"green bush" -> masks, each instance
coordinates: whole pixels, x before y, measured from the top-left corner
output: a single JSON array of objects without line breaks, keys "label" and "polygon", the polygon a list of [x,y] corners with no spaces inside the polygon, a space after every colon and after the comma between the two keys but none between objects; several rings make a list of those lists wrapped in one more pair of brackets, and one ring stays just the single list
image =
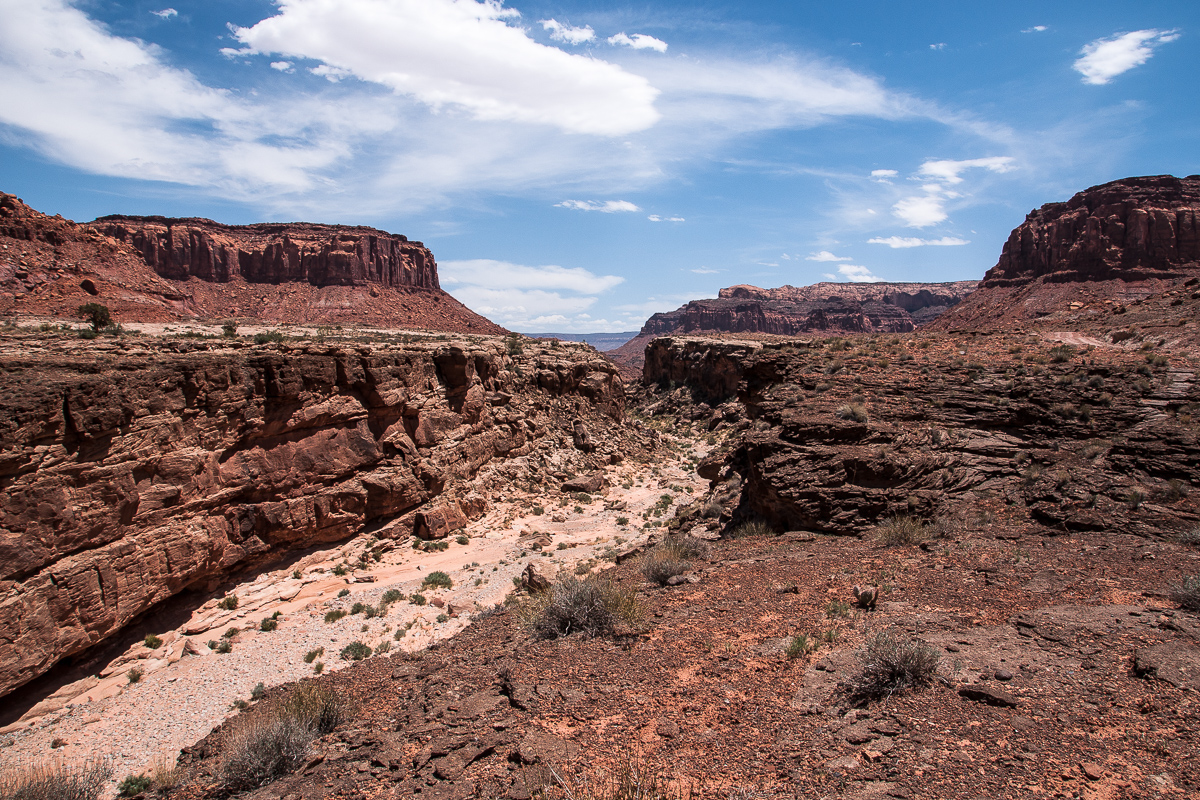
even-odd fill
[{"label": "green bush", "polygon": [[904,690],[922,686],[931,682],[938,668],[939,654],[935,648],[918,640],[901,636],[898,632],[889,629],[878,632],[867,640],[863,648],[857,655],[859,668],[847,683],[847,694],[856,701],[863,702],[886,698]]},{"label": "green bush", "polygon": [[916,544],[929,538],[930,533],[927,525],[920,520],[912,517],[895,516],[886,519],[876,525],[874,531],[875,539],[888,546]]},{"label": "green bush", "polygon": [[253,338],[254,344],[261,345],[271,343],[279,343],[283,342],[284,338],[283,334],[278,331],[270,331],[266,332],[256,333]]},{"label": "green bush", "polygon": [[217,643],[215,648],[212,648],[218,653],[223,654],[227,654],[231,652],[233,648],[232,642],[227,638],[222,638],[219,643]]},{"label": "green bush", "polygon": [[237,325],[231,321],[227,321],[222,324],[222,336],[229,338],[237,338]]},{"label": "green bush", "polygon": [[429,588],[431,587],[449,589],[453,587],[453,582],[446,572],[440,570],[432,572],[423,579],[422,584],[422,588]]},{"label": "green bush", "polygon": [[470,538],[465,535],[460,535],[456,537],[456,542],[461,545],[466,545],[470,542]]},{"label": "green bush", "polygon": [[150,790],[153,784],[152,778],[144,775],[136,775],[129,774],[118,785],[119,797],[132,797]]},{"label": "green bush", "polygon": [[368,657],[372,654],[372,650],[369,646],[358,641],[354,641],[343,648],[340,654],[343,660],[351,660],[355,661],[362,660]]},{"label": "green bush", "polygon": [[446,622],[450,619],[448,615],[444,613],[442,613],[437,616],[436,621],[438,623],[442,623]]},{"label": "green bush", "polygon": [[237,596],[233,594],[230,594],[223,597],[217,604],[218,608],[225,610],[235,610],[238,606],[239,600]]},{"label": "green bush", "polygon": [[345,564],[341,563],[334,566],[332,571],[334,575],[338,576],[342,576],[346,575],[349,571]]},{"label": "green bush", "polygon": [[100,303],[90,302],[77,307],[77,316],[90,324],[92,331],[98,334],[101,330],[111,325],[112,321],[109,309]]},{"label": "green bush", "polygon": [[770,534],[773,532],[770,527],[766,522],[759,520],[751,520],[743,523],[735,527],[727,533],[727,537],[736,539],[751,536],[761,536]]},{"label": "green bush", "polygon": [[266,690],[263,683],[259,681],[253,688],[251,692],[251,699],[255,701],[261,700],[266,694]]},{"label": "green bush", "polygon": [[363,612],[370,607],[364,603],[360,602],[355,602],[352,606],[350,610],[350,615],[356,615]]},{"label": "green bush", "polygon": [[144,638],[143,642],[146,647],[150,649],[158,649],[163,644],[163,640],[159,637],[153,634],[149,634]]},{"label": "green bush", "polygon": [[144,675],[144,669],[135,666],[127,672],[127,677],[128,683],[133,684],[139,683]]},{"label": "green bush", "polygon": [[402,592],[394,588],[388,590],[382,595],[381,602],[385,604],[391,604],[399,601],[405,597]]},{"label": "green bush", "polygon": [[806,635],[795,635],[789,642],[785,649],[785,655],[790,659],[796,659],[808,655],[817,649],[819,645],[816,640]]},{"label": "green bush", "polygon": [[333,623],[347,616],[348,612],[344,609],[335,609],[326,613],[323,620],[327,623]]},{"label": "green bush", "polygon": [[241,630],[237,627],[229,627],[221,636],[226,639],[231,639],[235,637]]},{"label": "green bush", "polygon": [[428,600],[422,594],[415,593],[410,596],[410,603],[419,606],[424,606]]},{"label": "green bush", "polygon": [[278,621],[274,618],[263,618],[260,623],[260,631],[268,632],[276,630],[278,626]]},{"label": "green bush", "polygon": [[343,588],[338,592],[337,597],[342,598],[350,595],[351,593],[348,588]]}]

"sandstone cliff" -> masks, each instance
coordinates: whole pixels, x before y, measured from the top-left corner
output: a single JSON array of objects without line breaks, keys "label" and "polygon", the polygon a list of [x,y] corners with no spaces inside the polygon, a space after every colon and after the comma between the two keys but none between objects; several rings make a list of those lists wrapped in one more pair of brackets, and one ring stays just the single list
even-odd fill
[{"label": "sandstone cliff", "polygon": [[[0,629],[0,696],[29,681],[63,659],[95,646],[155,605],[185,590],[212,591],[225,576],[298,548],[349,537],[369,527],[380,537],[442,537],[485,509],[493,492],[519,478],[544,482],[548,473],[583,472],[620,459],[624,397],[621,381],[609,362],[583,346],[528,347],[515,355],[498,339],[418,342],[404,346],[255,346],[127,339],[111,344],[27,334],[6,342],[0,387]],[[587,447],[575,447],[580,427],[592,433]]]},{"label": "sandstone cliff", "polygon": [[803,287],[785,286],[769,290],[744,284],[721,289],[718,298],[691,301],[675,311],[653,314],[636,337],[610,354],[628,381],[640,378],[646,345],[655,337],[676,334],[713,333],[793,335],[812,332],[889,333],[907,332],[936,318],[967,296],[978,284],[974,280],[946,283],[847,283],[825,282]]},{"label": "sandstone cliff", "polygon": [[941,330],[1008,330],[1024,328],[1067,329],[1111,334],[1114,328],[1160,328],[1195,340],[1200,333],[1195,327],[1200,271],[1200,177],[1149,176],[1122,179],[1084,190],[1067,201],[1047,204],[1031,212],[1009,237],[995,266],[986,273],[978,291],[933,325]]},{"label": "sandstone cliff", "polygon": [[79,304],[98,301],[111,309],[115,320],[123,323],[202,319],[274,324],[351,325],[493,334],[505,333],[504,329],[471,311],[440,289],[434,256],[421,243],[371,228],[299,223],[225,226],[207,220],[152,217],[106,217],[85,225],[41,214],[11,195],[0,194],[0,315],[73,318]]}]

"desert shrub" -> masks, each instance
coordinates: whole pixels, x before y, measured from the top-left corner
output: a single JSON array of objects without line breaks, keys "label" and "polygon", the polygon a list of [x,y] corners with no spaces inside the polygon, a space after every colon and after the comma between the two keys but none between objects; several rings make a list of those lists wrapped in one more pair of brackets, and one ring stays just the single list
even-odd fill
[{"label": "desert shrub", "polygon": [[624,527],[628,525],[630,521],[628,517],[622,516],[616,517],[616,524],[619,526]]},{"label": "desert shrub", "polygon": [[915,544],[929,538],[930,533],[927,525],[920,520],[912,517],[900,516],[895,516],[886,519],[876,525],[874,532],[875,538],[885,545],[890,546]]},{"label": "desert shrub", "polygon": [[363,612],[370,607],[365,604],[361,602],[357,602],[352,605],[349,613],[352,615],[356,615]]},{"label": "desert shrub", "polygon": [[1167,485],[1163,493],[1165,498],[1170,501],[1177,501],[1183,499],[1190,491],[1190,487],[1186,482],[1179,479],[1174,478],[1167,481]]},{"label": "desert shrub", "polygon": [[351,593],[348,588],[343,588],[338,592],[337,596],[339,599],[350,595]]},{"label": "desert shrub", "polygon": [[790,659],[796,659],[809,654],[817,649],[819,645],[816,640],[806,635],[801,634],[792,637],[785,649],[786,656]]},{"label": "desert shrub", "polygon": [[264,332],[256,333],[253,338],[254,344],[261,345],[271,343],[282,343],[284,339],[283,333],[276,331]]},{"label": "desert shrub", "polygon": [[106,761],[91,761],[80,764],[55,763],[29,766],[10,764],[0,769],[0,800],[97,800],[112,775],[111,765]]},{"label": "desert shrub", "polygon": [[752,536],[759,536],[768,535],[773,532],[770,527],[766,522],[759,520],[751,520],[740,524],[728,532],[727,536],[734,539]]},{"label": "desert shrub", "polygon": [[323,671],[325,666],[323,662],[318,661],[313,667],[314,674],[320,675]]},{"label": "desert shrub", "polygon": [[1066,344],[1060,344],[1050,349],[1050,357],[1052,362],[1057,363],[1066,363],[1075,353],[1075,348]]},{"label": "desert shrub", "polygon": [[230,594],[223,597],[217,604],[218,608],[225,610],[235,610],[238,606],[238,597],[234,594]]},{"label": "desert shrub", "polygon": [[1186,576],[1176,585],[1172,589],[1172,596],[1181,607],[1188,610],[1200,610],[1200,575]]},{"label": "desert shrub", "polygon": [[314,649],[307,652],[304,658],[305,663],[312,663],[317,658],[323,655],[325,651],[324,647],[321,647]]},{"label": "desert shrub", "polygon": [[276,630],[278,626],[278,621],[274,618],[265,618],[260,621],[260,631],[268,632]]},{"label": "desert shrub", "polygon": [[866,408],[862,404],[852,403],[840,407],[835,411],[839,419],[852,420],[859,423],[865,423],[869,421],[869,415]]},{"label": "desert shrub", "polygon": [[452,588],[453,582],[446,572],[440,570],[432,572],[423,579],[422,584],[422,588],[443,588],[447,589]]},{"label": "desert shrub", "polygon": [[640,622],[641,608],[633,591],[620,588],[612,581],[593,576],[581,580],[572,576],[559,577],[550,591],[538,594],[522,608],[522,621],[535,637],[541,639],[552,639],[578,632],[586,636],[612,635],[619,623],[624,622],[632,626]]},{"label": "desert shrub", "polygon": [[446,614],[441,612],[436,618],[436,623],[442,623],[446,622],[451,618]]},{"label": "desert shrub", "polygon": [[427,600],[425,596],[418,593],[413,593],[415,594],[410,595],[409,600],[411,604],[419,606],[423,606],[426,604]]},{"label": "desert shrub", "polygon": [[163,644],[163,640],[159,637],[153,634],[149,634],[144,638],[143,642],[146,647],[150,649],[157,649]]},{"label": "desert shrub", "polygon": [[404,598],[403,593],[396,589],[389,589],[382,595],[381,602],[385,604],[390,604],[398,601]]},{"label": "desert shrub", "polygon": [[1200,527],[1196,527],[1177,535],[1177,539],[1181,544],[1193,546],[1200,546]]},{"label": "desert shrub", "polygon": [[253,688],[251,692],[251,699],[255,701],[261,700],[266,695],[266,690],[263,682],[258,682]]},{"label": "desert shrub", "polygon": [[325,734],[331,732],[346,718],[348,711],[346,705],[335,693],[332,689],[309,682],[304,682],[295,688],[282,703],[282,708],[285,713],[299,720],[308,728],[318,734]]},{"label": "desert shrub", "polygon": [[118,793],[120,797],[131,797],[149,791],[153,784],[152,778],[143,774],[134,776],[136,775],[129,774],[118,785]]},{"label": "desert shrub", "polygon": [[223,654],[227,654],[231,652],[233,648],[232,642],[227,638],[222,638],[214,647],[212,642],[209,643],[210,647],[218,653]]},{"label": "desert shrub", "polygon": [[928,684],[936,673],[939,661],[938,650],[923,642],[903,636],[892,628],[878,632],[868,639],[863,648],[857,655],[859,666],[848,682],[847,691],[852,699],[863,702],[886,698],[910,688],[915,688]]},{"label": "desert shrub", "polygon": [[466,534],[462,535],[458,535],[456,538],[456,542],[461,545],[466,545],[470,542],[470,538]]},{"label": "desert shrub", "polygon": [[89,323],[93,332],[99,333],[103,329],[110,326],[112,322],[110,311],[107,307],[101,304],[93,302],[89,302],[78,307],[77,312],[77,316]]},{"label": "desert shrub", "polygon": [[235,338],[237,335],[237,325],[231,321],[227,321],[222,324],[222,336],[226,338]]},{"label": "desert shrub", "polygon": [[826,606],[825,612],[828,618],[847,618],[850,614],[850,605],[844,601],[838,600],[831,600]]},{"label": "desert shrub", "polygon": [[239,724],[232,730],[225,741],[218,769],[223,788],[228,792],[246,791],[268,784],[293,771],[303,763],[314,735],[313,731],[297,717],[273,709],[267,713],[245,715],[239,719]]},{"label": "desert shrub", "polygon": [[324,620],[327,623],[333,623],[347,616],[348,612],[344,609],[335,609],[326,613]]},{"label": "desert shrub", "polygon": [[140,682],[145,673],[143,669],[135,666],[127,672],[127,679],[129,684],[135,684]]},{"label": "desert shrub", "polygon": [[690,568],[687,562],[674,556],[669,551],[656,547],[645,554],[642,559],[641,566],[642,575],[648,580],[664,586],[670,578],[684,574]]},{"label": "desert shrub", "polygon": [[340,563],[334,566],[332,571],[334,575],[338,576],[342,576],[347,575],[349,571],[344,563]]},{"label": "desert shrub", "polygon": [[1137,489],[1132,489],[1124,495],[1124,499],[1128,507],[1132,510],[1137,510],[1142,506],[1146,499],[1145,493]]},{"label": "desert shrub", "polygon": [[342,659],[355,661],[362,660],[370,656],[372,652],[370,647],[358,641],[354,641],[342,649],[340,654]]},{"label": "desert shrub", "polygon": [[511,356],[522,355],[524,348],[522,337],[518,334],[514,333],[505,338],[506,353]]},{"label": "desert shrub", "polygon": [[231,639],[235,637],[240,632],[239,628],[235,626],[227,629],[221,636],[226,639]]}]

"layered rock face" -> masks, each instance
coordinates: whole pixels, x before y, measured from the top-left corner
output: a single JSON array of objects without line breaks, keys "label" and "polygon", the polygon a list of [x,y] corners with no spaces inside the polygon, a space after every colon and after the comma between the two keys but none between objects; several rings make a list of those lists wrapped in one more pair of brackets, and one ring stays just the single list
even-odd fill
[{"label": "layered rock face", "polygon": [[405,236],[363,227],[331,226],[305,223],[229,226],[202,219],[105,216],[88,225],[105,235],[132,245],[159,276],[182,281],[192,277],[211,282],[228,282],[236,276],[252,283],[306,282],[318,287],[377,284],[397,288],[440,289],[433,254],[419,242],[409,242]]},{"label": "layered rock face", "polygon": [[1200,341],[1200,327],[1196,323],[1200,303],[1200,177],[1151,176],[1128,178],[1084,190],[1065,202],[1051,203],[1035,210],[1011,234],[995,267],[987,272],[978,290],[931,325],[934,329],[952,331],[1075,330],[1116,341],[1132,329],[1194,345]]},{"label": "layered rock face", "polygon": [[507,331],[470,310],[439,288],[436,263],[430,251],[418,242],[370,228],[306,224],[225,226],[207,220],[152,217],[109,217],[84,225],[39,213],[14,196],[0,193],[0,315],[73,318],[79,305],[95,301],[108,307],[119,324],[203,319],[253,323],[364,326],[500,335]]},{"label": "layered rock face", "polygon": [[789,335],[815,331],[869,332],[908,332],[922,322],[933,319],[964,298],[978,284],[972,280],[946,284],[857,284],[823,283],[805,287],[787,286],[771,289],[742,285],[722,289],[718,299],[692,301],[674,312],[655,314],[646,322],[639,336],[652,336],[703,331]]},{"label": "layered rock face", "polygon": [[[491,491],[509,485],[514,469],[535,481],[547,470],[585,472],[620,459],[625,395],[613,366],[586,347],[527,348],[511,356],[502,340],[482,339],[393,346],[277,348],[182,342],[91,344],[28,336],[6,347],[0,385],[0,628],[0,696],[29,681],[63,659],[95,646],[151,607],[185,590],[211,591],[230,573],[317,543],[345,539],[370,526],[378,537],[443,536],[486,509]],[[586,451],[573,445],[579,428],[592,432]]]},{"label": "layered rock face", "polygon": [[737,516],[763,518],[777,529],[856,535],[893,515],[933,518],[988,498],[1006,509],[1020,509],[1038,524],[1065,529],[1147,534],[1176,532],[1193,527],[1200,511],[1200,498],[1185,488],[1200,483],[1200,436],[1193,415],[1200,405],[1195,359],[1178,351],[1149,367],[1141,354],[1114,348],[1084,352],[1047,343],[1035,346],[1021,338],[990,337],[980,342],[932,337],[890,345],[865,341],[854,351],[833,340],[804,346],[682,337],[656,339],[647,351],[646,380],[652,394],[650,413],[676,413],[680,408],[715,429],[734,429],[728,448],[701,465],[699,474],[712,480],[714,498],[732,498]]},{"label": "layered rock face", "polygon": [[1029,214],[1024,223],[1014,230],[1005,244],[997,265],[987,272],[982,285],[986,288],[1020,285],[1042,277],[1053,282],[1119,279],[1173,278],[1200,268],[1200,177],[1151,176],[1128,178],[1090,188],[1063,202],[1047,204]]}]

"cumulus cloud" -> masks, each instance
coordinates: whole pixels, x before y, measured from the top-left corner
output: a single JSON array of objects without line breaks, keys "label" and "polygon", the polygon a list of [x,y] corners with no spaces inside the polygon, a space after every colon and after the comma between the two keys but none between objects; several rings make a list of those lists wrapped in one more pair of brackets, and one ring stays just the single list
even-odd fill
[{"label": "cumulus cloud", "polygon": [[893,169],[877,169],[871,171],[870,175],[874,178],[890,178],[898,176],[898,171]]},{"label": "cumulus cloud", "polygon": [[561,41],[575,45],[594,40],[595,36],[594,30],[589,26],[575,27],[561,23],[554,19],[539,20],[545,30],[550,32],[550,38],[556,41]]},{"label": "cumulus cloud", "polygon": [[908,237],[892,236],[884,238],[878,237],[869,239],[867,243],[885,245],[894,249],[900,249],[927,246],[960,246],[970,244],[968,240],[955,237],[943,237],[939,239],[923,239],[915,237]]},{"label": "cumulus cloud", "polygon": [[583,268],[569,268],[556,265],[529,266],[491,259],[473,259],[439,263],[439,273],[442,282],[448,292],[471,308],[505,327],[528,330],[546,330],[548,326],[568,330],[578,330],[578,325],[595,326],[601,324],[583,314],[599,300],[598,296],[625,281],[622,277],[611,275],[597,275]]},{"label": "cumulus cloud", "polygon": [[926,227],[944,221],[948,217],[941,198],[932,194],[922,196],[915,196],[902,199],[893,205],[893,213],[909,227]]},{"label": "cumulus cloud", "polygon": [[963,180],[959,173],[972,168],[979,168],[998,173],[1004,173],[1014,169],[1014,159],[1010,157],[986,157],[966,160],[930,160],[923,163],[919,169],[919,174],[926,177],[942,181],[949,184],[960,184]]},{"label": "cumulus cloud", "polygon": [[1150,58],[1158,45],[1176,40],[1180,37],[1176,30],[1145,29],[1094,40],[1081,49],[1081,57],[1073,63],[1074,69],[1083,75],[1083,83],[1101,85],[1109,83],[1114,77],[1143,64]]},{"label": "cumulus cloud", "polygon": [[1024,29],[1020,32],[1024,33],[1028,33],[1043,32],[1049,29],[1046,25],[1036,25],[1029,28]]},{"label": "cumulus cloud", "polygon": [[660,119],[653,103],[659,92],[644,78],[602,60],[570,53],[533,41],[523,29],[507,24],[518,13],[493,0],[339,0],[279,0],[279,13],[252,26],[234,29],[234,36],[252,53],[274,54],[320,61],[327,77],[355,77],[418,99],[432,108],[461,107],[479,119],[551,125],[572,133],[620,135],[648,128]]},{"label": "cumulus cloud", "polygon": [[654,37],[642,34],[627,35],[623,31],[607,39],[608,43],[617,46],[624,46],[636,49],[649,49],[662,53],[668,49],[667,43]]},{"label": "cumulus cloud", "polygon": [[648,216],[648,220],[654,222],[659,222],[663,221],[672,222],[684,222],[686,218],[678,217],[662,217],[654,214]]},{"label": "cumulus cloud", "polygon": [[828,251],[823,250],[809,255],[804,260],[819,262],[838,262],[851,261],[851,257],[839,257]]},{"label": "cumulus cloud", "polygon": [[270,62],[270,68],[283,72],[292,72],[293,63],[288,61],[279,61],[275,62]]},{"label": "cumulus cloud", "polygon": [[583,211],[598,211],[602,213],[615,213],[636,212],[642,210],[631,202],[620,200],[598,201],[564,200],[554,206]]},{"label": "cumulus cloud", "polygon": [[882,279],[876,276],[865,266],[844,264],[838,267],[838,272],[847,280],[851,282],[880,282]]},{"label": "cumulus cloud", "polygon": [[169,19],[178,16],[178,12],[173,8],[167,8],[157,11],[150,11],[150,13],[163,19]]}]

